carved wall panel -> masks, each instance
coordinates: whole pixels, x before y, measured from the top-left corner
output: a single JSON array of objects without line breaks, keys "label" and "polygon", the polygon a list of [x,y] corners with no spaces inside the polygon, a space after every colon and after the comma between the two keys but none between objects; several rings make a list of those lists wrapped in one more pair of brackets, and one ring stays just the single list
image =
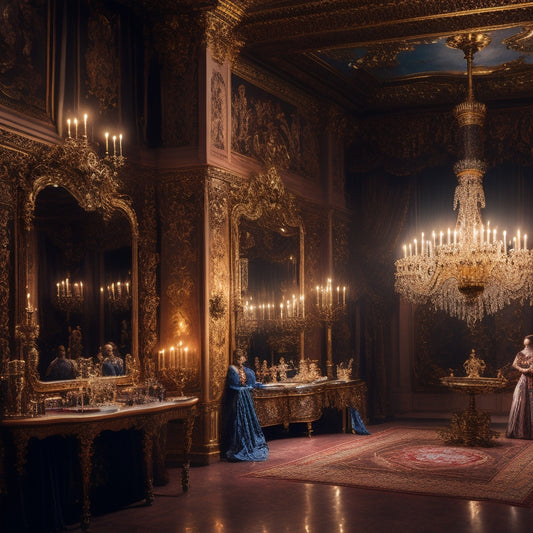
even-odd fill
[{"label": "carved wall panel", "polygon": [[227,96],[227,87],[221,72],[213,71],[211,78],[211,95],[210,99],[211,103],[210,121],[211,127],[210,137],[212,146],[222,151],[226,151],[226,132],[227,110],[226,106]]},{"label": "carved wall panel", "polygon": [[280,99],[237,76],[233,75],[232,80],[232,150],[263,162],[267,167],[273,165],[280,169],[288,168],[315,182],[319,179],[319,141],[318,129],[314,119],[296,106]]},{"label": "carved wall panel", "polygon": [[187,146],[198,143],[198,55],[199,47],[202,41],[202,29],[199,21],[196,17],[184,14],[176,15],[153,11],[152,35],[155,49],[162,68],[162,138],[165,146]]},{"label": "carved wall panel", "polygon": [[0,26],[0,103],[22,112],[44,119],[46,112],[47,52],[47,33],[48,25],[46,0],[35,0],[30,3],[17,0],[6,0],[0,4],[0,18],[2,22]]},{"label": "carved wall panel", "polygon": [[158,251],[157,218],[157,207],[155,195],[155,187],[151,184],[144,188],[144,201],[141,211],[139,234],[139,263],[142,267],[139,272],[139,344],[145,371],[149,376],[153,369],[154,362],[148,365],[148,361],[157,348],[159,328],[158,314],[160,301],[157,283],[160,258]]},{"label": "carved wall panel", "polygon": [[187,366],[197,368],[193,383],[188,383],[186,387],[199,387],[199,376],[198,372],[201,349],[201,318],[199,304],[201,292],[201,257],[203,245],[203,215],[205,171],[200,169],[193,171],[184,171],[171,175],[164,176],[159,191],[159,203],[161,210],[161,292],[162,308],[160,339],[164,347],[166,342],[170,345],[180,340],[189,347]]},{"label": "carved wall panel", "polygon": [[230,290],[230,259],[228,195],[229,188],[226,182],[217,178],[216,174],[210,176],[208,190],[209,228],[209,248],[210,252],[209,279],[209,343],[210,371],[210,398],[219,400],[224,389],[226,372],[229,363],[228,359],[230,340],[229,336]]}]

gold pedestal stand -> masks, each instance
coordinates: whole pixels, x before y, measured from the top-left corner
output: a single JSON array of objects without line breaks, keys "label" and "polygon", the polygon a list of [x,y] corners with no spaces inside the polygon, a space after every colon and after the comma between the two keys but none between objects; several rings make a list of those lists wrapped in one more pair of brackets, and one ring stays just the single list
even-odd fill
[{"label": "gold pedestal stand", "polygon": [[500,434],[490,429],[491,419],[489,412],[477,410],[475,402],[476,395],[491,392],[505,386],[508,381],[502,377],[491,378],[475,377],[458,377],[450,376],[441,378],[441,383],[451,389],[460,391],[469,395],[469,405],[467,409],[453,414],[450,425],[447,429],[439,431],[439,435],[444,439],[447,444],[462,445],[472,447],[476,446],[487,447],[492,445],[492,439],[497,438]]}]

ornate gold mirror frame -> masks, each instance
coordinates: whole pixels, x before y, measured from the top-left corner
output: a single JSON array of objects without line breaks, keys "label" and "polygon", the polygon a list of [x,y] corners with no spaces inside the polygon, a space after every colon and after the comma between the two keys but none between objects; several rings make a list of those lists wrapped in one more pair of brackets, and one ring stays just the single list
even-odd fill
[{"label": "ornate gold mirror frame", "polygon": [[[66,381],[41,381],[37,370],[38,360],[37,340],[39,333],[39,326],[35,321],[26,296],[36,285],[36,271],[39,258],[35,257],[31,244],[31,235],[34,224],[36,201],[39,193],[48,187],[62,187],[73,197],[84,211],[100,214],[105,221],[117,214],[126,218],[131,230],[131,353],[133,366],[138,370],[138,240],[139,236],[137,219],[129,198],[120,193],[121,184],[118,178],[118,161],[114,158],[102,160],[84,139],[68,138],[63,144],[45,149],[33,156],[27,167],[29,171],[23,178],[18,205],[18,232],[16,256],[18,264],[16,310],[17,321],[15,334],[20,354],[26,361],[26,374],[29,386],[34,393],[50,394],[79,388],[86,380],[82,378]],[[105,377],[118,385],[128,385],[132,383],[132,371],[125,376]]]},{"label": "ornate gold mirror frame", "polygon": [[[247,187],[242,187],[235,191],[233,206],[231,212],[232,285],[233,312],[232,321],[232,348],[239,347],[243,344],[243,339],[248,339],[253,332],[246,324],[244,317],[244,303],[242,297],[241,257],[240,234],[241,219],[245,218],[251,221],[257,221],[269,229],[283,235],[284,228],[296,228],[299,241],[299,289],[301,295],[305,294],[304,263],[304,228],[302,220],[298,213],[294,202],[294,198],[286,189],[276,168],[271,166],[267,171],[251,177]],[[300,358],[303,354],[303,326],[296,332],[300,334]],[[291,328],[288,321],[287,328]]]}]

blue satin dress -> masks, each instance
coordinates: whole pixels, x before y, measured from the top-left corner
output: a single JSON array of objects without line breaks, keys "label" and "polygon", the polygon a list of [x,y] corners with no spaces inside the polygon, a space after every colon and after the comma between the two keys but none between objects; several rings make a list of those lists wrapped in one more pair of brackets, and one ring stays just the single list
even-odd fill
[{"label": "blue satin dress", "polygon": [[229,422],[226,458],[230,461],[263,461],[267,459],[269,451],[266,441],[255,412],[251,392],[255,388],[262,388],[261,384],[256,382],[254,372],[250,369],[245,367],[246,385],[241,384],[238,369],[233,365],[228,368],[227,381],[229,401],[228,406],[231,412],[227,413]]}]

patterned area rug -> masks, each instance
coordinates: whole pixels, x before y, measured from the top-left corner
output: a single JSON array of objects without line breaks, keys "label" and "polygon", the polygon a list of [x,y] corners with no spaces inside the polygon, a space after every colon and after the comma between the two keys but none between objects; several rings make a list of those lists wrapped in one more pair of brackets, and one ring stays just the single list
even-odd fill
[{"label": "patterned area rug", "polygon": [[367,436],[355,436],[352,442],[335,446],[293,461],[246,474],[253,477],[328,484],[418,494],[445,496],[476,500],[495,501],[515,505],[527,506],[533,503],[533,441],[502,438],[495,440],[495,446],[488,448],[474,448],[446,446],[433,429],[392,428]]}]

